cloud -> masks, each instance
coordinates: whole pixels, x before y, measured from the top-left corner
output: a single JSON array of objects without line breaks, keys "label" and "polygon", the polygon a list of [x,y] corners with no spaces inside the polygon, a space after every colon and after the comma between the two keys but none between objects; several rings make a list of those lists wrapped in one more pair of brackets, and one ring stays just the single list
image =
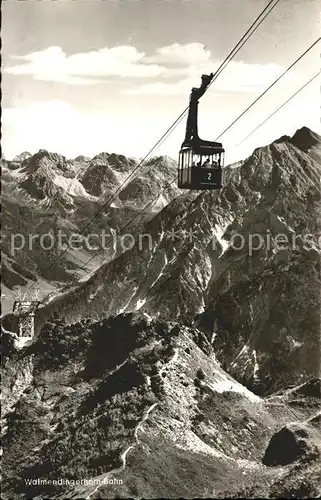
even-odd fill
[{"label": "cloud", "polygon": [[22,56],[11,56],[20,63],[4,68],[4,72],[15,75],[29,75],[39,80],[83,85],[101,82],[98,78],[116,76],[124,78],[129,77],[152,78],[163,76],[165,77],[186,74],[192,67],[204,65],[210,61],[211,54],[201,43],[180,44],[176,43],[171,45],[156,49],[155,54],[147,57],[144,52],[139,52],[134,46],[119,46],[110,48],[106,47],[96,51],[68,55],[58,46],[54,46]]},{"label": "cloud", "polygon": [[169,66],[174,65],[175,67],[186,66],[186,67],[210,63],[211,59],[211,53],[203,44],[196,42],[192,43],[182,44],[176,43],[156,49],[155,55],[144,58],[146,62]]},{"label": "cloud", "polygon": [[[67,56],[60,47],[54,46],[47,49],[22,56],[14,57],[18,64],[4,69],[5,72],[15,75],[29,75],[37,80],[48,81],[81,86],[94,85],[113,78],[118,94],[137,96],[154,96],[166,99],[166,96],[180,96],[187,100],[192,87],[199,86],[200,82],[200,76],[204,73],[214,72],[221,64],[203,44],[197,42],[184,44],[176,43],[158,48],[153,53],[148,55],[131,46],[106,47],[96,51],[75,54]],[[249,94],[258,95],[264,90],[284,71],[283,67],[275,63],[263,64],[252,64],[242,61],[231,61],[213,84],[207,98],[233,94]],[[296,80],[297,73],[295,69],[279,82],[276,88],[278,91],[286,88]],[[117,87],[117,79],[124,79],[124,84]],[[54,116],[57,111],[52,111]]]},{"label": "cloud", "polygon": [[[195,42],[184,44],[176,43],[155,49],[154,54],[148,55],[144,52],[139,52],[134,46],[119,46],[110,48],[106,47],[99,50],[70,55],[66,55],[61,47],[53,46],[41,51],[35,52],[22,56],[13,56],[17,64],[4,68],[4,72],[14,75],[29,75],[38,80],[57,82],[73,85],[91,85],[100,83],[110,77],[131,78],[130,87],[124,93],[133,94],[182,94],[188,92],[191,87],[199,84],[199,78],[202,73],[208,73],[218,68],[221,62],[214,59],[210,51],[201,43]],[[252,92],[261,87],[281,73],[282,69],[278,64],[269,64],[263,65],[232,61],[225,69],[223,74],[215,84],[215,88],[220,91]],[[132,79],[139,78],[149,80],[148,84],[140,85]]]},{"label": "cloud", "polygon": [[126,46],[121,46],[110,48],[106,47],[96,51],[75,54],[67,56],[59,46],[53,46],[44,50],[28,54],[24,56],[16,56],[13,58],[23,62],[16,65],[4,68],[4,72],[14,75],[30,75],[38,80],[58,82],[79,85],[93,84],[101,82],[98,78],[116,76],[124,78],[129,77],[153,78],[161,75],[165,69],[155,64],[144,64],[145,53],[137,51],[136,47]]},{"label": "cloud", "polygon": [[[283,71],[282,66],[273,63],[264,65],[232,61],[213,84],[212,91],[214,92],[255,93],[265,88],[275,80]],[[199,86],[200,82],[200,76],[205,70],[204,66],[202,63],[200,66],[187,68],[185,73],[191,76],[169,83],[165,81],[157,82],[141,85],[139,87],[127,89],[122,92],[127,94],[164,95],[185,95],[190,92],[192,87]],[[220,66],[220,61],[211,61],[211,67],[213,71]]]}]

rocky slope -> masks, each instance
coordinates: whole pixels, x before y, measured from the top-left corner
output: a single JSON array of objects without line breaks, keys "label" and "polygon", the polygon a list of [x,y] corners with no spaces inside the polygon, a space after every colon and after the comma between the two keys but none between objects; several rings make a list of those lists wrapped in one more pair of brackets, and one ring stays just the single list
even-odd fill
[{"label": "rocky slope", "polygon": [[[150,218],[177,194],[177,188],[172,188],[163,200],[157,200],[158,189],[167,175],[175,175],[176,163],[164,157],[155,158],[152,166],[155,171],[151,174],[149,170],[143,171],[138,180],[130,178],[124,192],[109,203],[109,199],[131,173],[137,162],[120,155],[103,153],[91,159],[80,156],[71,161],[58,154],[42,150],[34,155],[25,152],[10,161],[2,160],[2,181],[3,233],[2,250],[4,258],[3,271],[6,300],[6,312],[11,306],[15,291],[24,289],[33,282],[38,281],[37,286],[41,297],[56,289],[56,293],[65,285],[71,284],[86,276],[103,262],[110,259],[114,251],[108,240],[105,245],[102,234],[111,235],[111,231],[115,231],[126,224],[128,220],[137,215],[137,224]],[[94,252],[91,247],[101,248],[105,246],[99,258],[86,263],[93,256]],[[142,208],[153,200],[157,202],[140,215]],[[67,245],[70,249],[58,260]],[[89,226],[88,223],[98,211],[98,215]],[[54,263],[47,272],[49,262]],[[86,237],[90,236],[91,240],[87,244]],[[18,269],[13,271],[11,263]]]},{"label": "rocky slope", "polygon": [[[308,498],[320,496],[320,380],[316,379],[289,390],[264,398],[256,396],[228,375],[217,362],[212,345],[203,333],[198,329],[150,318],[142,314],[125,314],[95,323],[86,321],[67,327],[59,323],[47,325],[31,345],[14,344],[12,336],[4,333],[3,352],[3,384],[4,390],[3,427],[3,498],[143,498],[248,497]],[[286,445],[287,456],[280,455]]]},{"label": "rocky slope", "polygon": [[187,193],[175,199],[142,228],[135,247],[99,268],[87,281],[41,308],[36,318],[38,331],[46,321],[58,317],[69,324],[85,317],[98,318],[127,311],[141,310],[152,316],[160,315],[165,318],[179,320],[188,325],[194,324],[206,333],[224,367],[240,381],[260,394],[298,383],[320,372],[320,250],[318,240],[320,232],[320,164],[316,160],[316,151],[320,151],[321,138],[304,127],[296,133],[293,138],[284,137],[265,147],[257,149],[245,162],[229,172],[229,180],[222,192]]},{"label": "rocky slope", "polygon": [[[33,340],[16,337],[18,317],[10,314],[3,319],[2,368],[3,499],[52,498],[266,498],[317,498],[321,497],[320,366],[320,165],[321,137],[304,127],[291,138],[286,136],[253,152],[248,159],[226,170],[226,187],[219,192],[177,192],[168,184],[164,196],[125,230],[135,236],[136,243],[126,252],[120,233],[107,260],[86,271],[92,276],[44,302],[36,314],[36,336]],[[104,153],[91,160],[81,157],[71,161],[40,151],[36,159],[26,153],[4,168],[6,233],[17,229],[27,235],[34,223],[42,235],[47,230],[77,232],[97,207],[96,197],[106,195],[110,185],[114,190],[131,164],[129,160]],[[168,158],[154,158],[149,169],[142,171],[140,181],[132,180],[89,230],[107,228],[116,232],[142,209],[175,173],[175,166]],[[47,284],[63,285],[79,277],[79,264],[70,269],[66,262],[49,276],[43,276],[41,265],[47,254],[24,252],[13,257],[4,239],[4,278],[11,288],[22,288],[40,277]],[[47,192],[45,205],[20,183],[26,181],[25,167],[37,187]],[[51,172],[44,184],[37,182],[46,169]],[[68,198],[72,209],[61,203]],[[78,183],[86,192],[73,189]],[[51,195],[57,187],[57,198]]]}]

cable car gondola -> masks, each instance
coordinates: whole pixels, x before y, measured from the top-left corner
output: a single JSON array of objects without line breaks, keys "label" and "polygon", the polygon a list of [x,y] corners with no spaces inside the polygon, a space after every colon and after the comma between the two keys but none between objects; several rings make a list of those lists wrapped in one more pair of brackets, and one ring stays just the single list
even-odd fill
[{"label": "cable car gondola", "polygon": [[198,104],[200,97],[204,94],[212,80],[213,74],[208,75],[202,75],[202,82],[200,88],[192,88],[190,96],[189,112],[187,120],[185,140],[182,144],[179,154],[178,171],[178,187],[184,189],[193,189],[197,190],[218,189],[222,188],[223,171],[224,163],[224,155],[225,151],[221,143],[202,140],[198,135]]}]

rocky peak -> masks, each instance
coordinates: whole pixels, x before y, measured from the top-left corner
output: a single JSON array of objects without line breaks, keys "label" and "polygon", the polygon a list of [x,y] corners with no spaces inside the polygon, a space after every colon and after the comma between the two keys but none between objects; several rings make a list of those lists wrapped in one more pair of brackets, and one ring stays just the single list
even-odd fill
[{"label": "rocky peak", "polygon": [[115,153],[111,153],[101,152],[91,159],[91,165],[107,165],[111,167],[111,168],[120,172],[125,172],[131,170],[135,163],[135,160],[128,158],[123,155],[120,155]]},{"label": "rocky peak", "polygon": [[90,161],[88,166],[85,170],[80,180],[87,192],[95,196],[101,196],[106,192],[110,192],[118,186],[120,182],[120,180],[109,164],[108,160],[104,153],[96,157],[95,157]]},{"label": "rocky peak", "polygon": [[80,180],[87,191],[94,196],[108,195],[123,182],[135,165],[135,161],[128,158],[122,155],[112,154],[102,152],[91,159]]},{"label": "rocky peak", "polygon": [[72,160],[73,161],[78,163],[79,162],[86,162],[90,161],[90,157],[89,157],[82,155],[78,155],[77,157]]},{"label": "rocky peak", "polygon": [[291,140],[292,143],[303,151],[306,152],[312,147],[317,145],[321,148],[321,136],[306,127],[302,127],[302,128],[297,130],[293,136]]},{"label": "rocky peak", "polygon": [[41,148],[36,154],[25,159],[22,163],[22,167],[21,171],[29,175],[35,174],[39,169],[43,175],[46,171],[49,174],[55,173],[58,174],[62,174],[68,177],[72,177],[75,175],[73,167],[71,162],[66,160],[64,156],[57,153],[49,152]]},{"label": "rocky peak", "polygon": [[27,159],[31,157],[33,155],[29,152],[25,151],[26,152],[22,152],[22,153],[15,156],[12,161],[15,162],[20,162],[20,163]]},{"label": "rocky peak", "polygon": [[[163,206],[169,201],[179,194],[180,192],[175,185],[169,183],[177,176],[177,165],[175,161],[165,156],[160,156],[152,158],[145,163],[141,171],[124,187],[119,195],[119,198],[124,201],[145,206],[148,201],[154,198],[156,206],[160,204]],[[157,194],[163,192],[159,199],[157,201]]]}]

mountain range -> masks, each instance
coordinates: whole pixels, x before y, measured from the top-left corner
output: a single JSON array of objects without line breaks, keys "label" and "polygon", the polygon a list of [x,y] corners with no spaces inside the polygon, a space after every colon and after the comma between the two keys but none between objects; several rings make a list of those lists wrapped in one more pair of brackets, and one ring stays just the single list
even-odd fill
[{"label": "mountain range", "polygon": [[[35,340],[24,342],[16,336],[18,316],[10,313],[3,318],[4,396],[4,498],[160,498],[242,498],[312,498],[321,496],[320,455],[320,209],[321,137],[304,126],[291,137],[285,136],[255,151],[246,159],[226,168],[224,188],[220,191],[180,192],[170,182],[176,173],[176,163],[165,157],[154,158],[109,202],[110,196],[139,163],[135,160],[103,152],[92,159],[81,157],[72,160],[41,150],[34,156],[24,153],[10,162],[4,161],[3,192],[5,238],[3,245],[5,294],[12,300],[14,292],[38,281],[43,301],[35,315]],[[86,235],[104,230],[117,235],[116,244],[120,241],[123,227],[135,240],[128,250],[113,246],[82,270],[78,259],[89,260],[94,252],[68,252],[48,271],[48,251],[40,248],[13,253],[8,242],[13,232],[25,235],[59,230],[79,234],[99,209],[99,216],[85,230]],[[55,250],[49,252],[49,263],[60,255]],[[53,484],[58,477],[70,480],[68,484]],[[48,481],[38,485],[29,480],[43,477]]]},{"label": "mountain range", "polygon": [[[138,165],[137,160],[114,154],[102,153],[91,159],[80,156],[70,161],[61,155],[42,150],[34,155],[25,152],[10,161],[2,160],[2,206],[3,210],[2,249],[3,308],[6,313],[10,310],[19,290],[20,295],[36,281],[38,296],[42,299],[67,285],[71,285],[86,277],[103,262],[112,258],[115,254],[108,238],[136,216],[136,223],[148,220],[177,194],[178,190],[172,184],[163,196],[156,196],[163,184],[176,173],[176,163],[168,157],[156,157],[148,161],[143,169],[139,169],[138,176],[132,174]],[[96,236],[87,244],[74,245],[66,252],[70,239],[81,241],[92,234]],[[96,259],[91,247],[100,248],[102,253]],[[100,235],[104,230],[107,236],[107,245]],[[119,196],[112,197],[114,190],[119,190]],[[147,203],[151,205],[140,215]],[[119,189],[124,182],[123,190]]]}]

